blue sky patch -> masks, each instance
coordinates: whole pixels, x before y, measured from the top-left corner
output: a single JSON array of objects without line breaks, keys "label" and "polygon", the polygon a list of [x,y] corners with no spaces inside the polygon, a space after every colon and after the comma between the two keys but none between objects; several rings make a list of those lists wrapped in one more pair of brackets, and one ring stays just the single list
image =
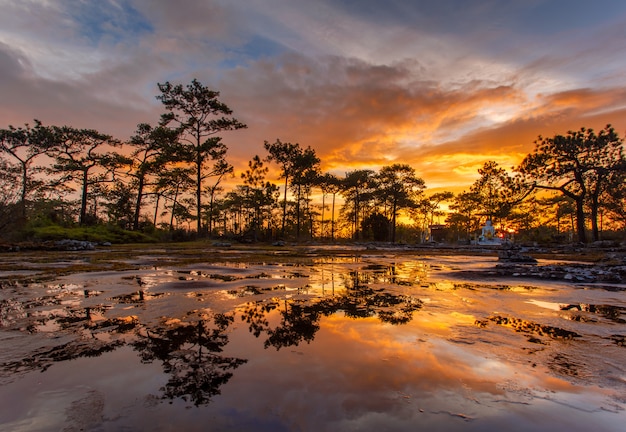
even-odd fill
[{"label": "blue sky patch", "polygon": [[127,44],[129,39],[136,39],[145,34],[153,32],[153,27],[128,1],[123,0],[119,1],[76,2],[67,8],[67,12],[79,28],[80,35],[88,39],[94,46],[105,40],[110,43],[117,43],[123,41]]},{"label": "blue sky patch", "polygon": [[287,51],[286,47],[267,38],[255,36],[242,46],[232,49],[227,51],[225,59],[220,63],[220,67],[227,69],[231,69],[259,59],[275,57]]}]

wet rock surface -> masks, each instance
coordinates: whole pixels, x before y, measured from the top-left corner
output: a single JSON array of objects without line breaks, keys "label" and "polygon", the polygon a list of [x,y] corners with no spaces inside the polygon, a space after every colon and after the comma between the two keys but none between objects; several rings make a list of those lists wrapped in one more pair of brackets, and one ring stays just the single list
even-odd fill
[{"label": "wet rock surface", "polygon": [[[626,266],[622,265],[580,264],[565,264],[547,264],[531,266],[527,265],[511,264],[497,264],[493,273],[500,276],[568,281],[575,283],[616,283],[621,284],[626,281]],[[615,289],[622,289],[618,287]]]},{"label": "wet rock surface", "polygon": [[[609,283],[622,284],[626,283],[626,250],[611,248],[607,249],[589,248],[577,252],[569,247],[549,250],[540,248],[508,248],[493,250],[497,255],[498,259],[493,268],[489,268],[478,271],[471,271],[460,273],[467,277],[474,278],[488,277],[517,278],[563,281],[575,283]],[[623,288],[617,287],[615,289],[620,290]]]},{"label": "wet rock surface", "polygon": [[498,252],[498,259],[502,262],[519,263],[536,264],[537,260],[530,255],[526,255],[522,253],[521,249],[516,249],[508,248],[502,250]]},{"label": "wet rock surface", "polygon": [[[98,245],[98,243],[84,240],[65,239],[64,240],[37,242],[24,242],[17,244],[0,244],[0,252],[41,251],[90,251],[95,249]],[[102,246],[111,246],[111,243],[105,242]]]}]

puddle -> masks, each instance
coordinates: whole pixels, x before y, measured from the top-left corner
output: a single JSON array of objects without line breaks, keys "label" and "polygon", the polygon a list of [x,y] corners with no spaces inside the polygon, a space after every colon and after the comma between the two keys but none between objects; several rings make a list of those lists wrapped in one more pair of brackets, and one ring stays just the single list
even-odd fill
[{"label": "puddle", "polygon": [[[619,430],[626,420],[625,299],[608,289],[583,290],[569,284],[546,281],[516,283],[476,279],[475,272],[496,265],[491,257],[426,257],[382,252],[364,255],[325,256],[324,251],[288,257],[287,247],[281,254],[227,251],[239,261],[227,261],[223,256],[202,262],[176,264],[178,257],[168,252],[166,261],[159,262],[158,249],[142,252],[141,261],[151,261],[147,267],[110,271],[105,259],[100,272],[74,273],[41,282],[4,282],[0,294],[0,423],[6,430],[205,430],[208,423],[215,430],[481,430]],[[448,275],[472,270],[471,281]]]}]

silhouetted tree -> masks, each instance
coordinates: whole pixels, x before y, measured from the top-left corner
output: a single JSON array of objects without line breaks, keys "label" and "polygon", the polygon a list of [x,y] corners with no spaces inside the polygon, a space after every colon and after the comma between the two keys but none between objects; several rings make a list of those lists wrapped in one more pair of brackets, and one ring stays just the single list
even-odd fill
[{"label": "silhouetted tree", "polygon": [[414,206],[425,188],[425,184],[423,180],[417,176],[414,169],[408,165],[404,164],[392,164],[394,165],[382,167],[376,177],[377,181],[377,192],[382,202],[389,207],[391,219],[391,241],[395,243],[396,239],[396,222],[399,211]]},{"label": "silhouetted tree", "polygon": [[55,162],[52,171],[63,175],[59,182],[75,181],[80,184],[81,194],[81,200],[79,218],[79,223],[84,225],[86,218],[88,193],[90,187],[103,182],[111,181],[110,175],[122,165],[128,163],[128,159],[114,152],[101,151],[109,147],[117,147],[121,144],[109,135],[103,134],[95,130],[87,129],[77,129],[67,126],[53,128],[56,142],[54,153]]},{"label": "silhouetted tree", "polygon": [[[537,200],[538,204],[545,210],[543,212],[547,220],[554,223],[558,235],[564,231],[563,227],[567,225],[573,234],[576,230],[575,223],[575,216],[576,212],[575,207],[575,202],[564,194],[555,194],[549,197],[541,198]],[[563,221],[564,217],[567,221],[565,224]]]},{"label": "silhouetted tree", "polygon": [[322,191],[322,202],[321,225],[322,236],[324,233],[324,224],[325,198],[328,193],[332,194],[331,217],[331,238],[334,242],[335,236],[335,200],[337,192],[339,192],[341,188],[341,182],[338,177],[330,173],[326,173],[318,177],[317,184]]},{"label": "silhouetted tree", "polygon": [[7,129],[0,129],[0,152],[7,154],[17,162],[17,167],[20,173],[19,187],[20,193],[19,205],[22,219],[26,218],[26,200],[29,194],[37,185],[41,185],[41,181],[37,181],[33,176],[42,169],[33,166],[35,159],[40,156],[49,153],[55,144],[54,137],[49,128],[43,126],[39,120],[34,120],[35,124],[33,127],[27,124],[23,127],[16,128],[10,125]]},{"label": "silhouetted tree", "polygon": [[[344,213],[348,214],[351,220],[353,235],[358,237],[358,233],[360,217],[360,213],[365,202],[370,201],[373,197],[373,192],[375,189],[375,172],[372,170],[356,170],[348,172],[342,182],[342,192],[345,198]],[[349,209],[351,206],[351,212]]]},{"label": "silhouetted tree", "polygon": [[245,206],[251,214],[250,225],[255,241],[257,240],[258,231],[261,227],[264,216],[268,215],[275,200],[274,194],[278,191],[278,187],[269,182],[265,182],[265,177],[269,169],[264,166],[263,162],[257,154],[248,164],[248,168],[245,172],[241,174],[244,184],[242,188]]},{"label": "silhouetted tree", "polygon": [[[162,115],[161,125],[172,127],[180,133],[177,154],[193,166],[195,176],[197,229],[199,236],[202,232],[202,204],[203,180],[210,176],[219,174],[227,149],[216,134],[225,131],[244,128],[247,126],[232,117],[232,110],[225,104],[218,99],[221,93],[209,89],[195,79],[185,87],[167,82],[158,85],[161,94],[157,97],[163,104],[168,112]],[[211,160],[218,163],[207,170],[207,164]]]},{"label": "silhouetted tree", "polygon": [[[294,162],[294,170],[292,182],[292,187],[294,190],[296,198],[295,202],[296,224],[296,238],[299,239],[301,230],[301,221],[305,216],[309,216],[309,233],[312,238],[313,233],[312,214],[309,206],[311,189],[317,182],[319,175],[319,166],[320,160],[313,149],[309,147],[305,149],[301,149],[296,155]],[[304,213],[303,215],[301,203],[304,203]]]},{"label": "silhouetted tree", "polygon": [[128,174],[134,179],[136,188],[136,200],[132,227],[135,231],[139,229],[139,221],[142,207],[143,199],[146,194],[145,189],[148,185],[154,187],[156,184],[156,178],[150,179],[155,176],[172,157],[171,153],[178,137],[178,131],[161,126],[154,127],[146,123],[138,124],[135,134],[130,139],[128,143],[133,150],[131,155],[132,163],[132,169]]},{"label": "silhouetted tree", "polygon": [[19,181],[19,169],[17,166],[10,164],[2,158],[0,158],[0,232],[4,232],[4,228],[15,221],[15,213],[19,211],[20,215],[22,211],[17,209],[17,204],[20,199],[20,195],[19,190],[14,187]]},{"label": "silhouetted tree", "polygon": [[449,201],[454,198],[454,194],[451,192],[445,191],[443,192],[435,193],[426,198],[421,200],[419,205],[424,214],[425,218],[429,216],[429,238],[432,242],[433,238],[432,227],[434,224],[434,216],[441,216],[445,214],[439,210],[441,203],[445,201]]},{"label": "silhouetted tree", "polygon": [[388,241],[389,239],[391,221],[386,216],[376,212],[366,217],[361,223],[361,228],[364,238],[370,238],[376,241]]},{"label": "silhouetted tree", "polygon": [[224,210],[225,219],[224,224],[224,231],[228,230],[226,220],[229,213],[230,215],[230,229],[234,234],[241,235],[243,231],[243,215],[246,204],[245,199],[245,193],[240,186],[234,190],[227,193],[222,203]]},{"label": "silhouetted tree", "polygon": [[206,188],[209,195],[209,204],[207,207],[206,215],[208,232],[211,233],[213,229],[216,210],[215,202],[217,193],[222,190],[221,183],[226,176],[232,175],[234,171],[234,167],[224,159],[215,161],[211,174],[215,179],[213,183]]},{"label": "silhouetted tree", "polygon": [[[193,180],[190,178],[193,173],[189,168],[181,167],[177,167],[167,170],[160,170],[158,173],[158,178],[156,188],[156,193],[165,197],[171,201],[171,212],[169,225],[169,229],[172,230],[174,218],[178,208],[181,195],[189,187],[193,184]],[[156,222],[156,209],[155,211],[155,224]],[[158,201],[156,204],[158,210]]]},{"label": "silhouetted tree", "polygon": [[606,214],[615,224],[616,228],[623,230],[626,229],[626,170],[620,170],[618,171],[613,171],[608,179],[607,186],[600,196],[601,210],[604,210]]},{"label": "silhouetted tree", "polygon": [[494,222],[506,217],[515,203],[512,197],[514,186],[514,181],[512,177],[508,175],[507,171],[499,166],[495,161],[487,161],[479,171],[480,178],[475,181],[470,188],[473,197],[475,198],[478,212]]},{"label": "silhouetted tree", "polygon": [[274,143],[264,142],[264,147],[269,154],[266,158],[267,161],[272,161],[278,164],[281,168],[281,173],[280,177],[285,179],[284,187],[283,210],[281,234],[284,238],[285,233],[287,210],[287,193],[291,178],[295,175],[295,170],[298,154],[301,153],[301,149],[298,143],[293,144],[288,142],[283,143],[278,138]]},{"label": "silhouetted tree", "polygon": [[113,187],[105,191],[103,195],[106,200],[104,207],[105,207],[109,222],[114,223],[121,228],[129,230],[133,228],[134,213],[134,205],[136,201],[136,193],[133,187],[120,182],[116,182]]},{"label": "silhouetted tree", "polygon": [[598,225],[597,221],[600,196],[610,183],[609,179],[614,173],[626,170],[626,165],[624,161],[623,142],[611,126],[607,126],[597,134],[591,129],[582,128],[577,131],[569,131],[566,136],[556,135],[551,138],[539,137],[535,142],[535,150],[524,158],[517,170],[524,175],[528,184],[535,188],[558,191],[574,200],[576,204],[576,224],[579,242],[586,242],[585,225],[585,203],[590,204],[593,239],[598,241]]},{"label": "silhouetted tree", "polygon": [[457,233],[459,240],[460,238],[460,232],[464,233],[465,239],[469,240],[472,232],[478,229],[480,220],[478,215],[479,211],[479,197],[476,193],[462,191],[464,192],[456,195],[450,207],[453,212],[448,217],[446,221]]}]

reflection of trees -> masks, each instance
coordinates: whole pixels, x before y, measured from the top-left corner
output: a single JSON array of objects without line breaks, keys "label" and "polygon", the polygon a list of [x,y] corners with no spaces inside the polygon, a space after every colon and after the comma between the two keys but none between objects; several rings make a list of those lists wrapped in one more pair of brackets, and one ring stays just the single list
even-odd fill
[{"label": "reflection of trees", "polygon": [[[83,309],[74,309],[68,308],[61,314],[52,313],[36,317],[24,329],[29,333],[38,333],[38,326],[44,326],[51,322],[57,324],[61,330],[74,332],[79,336],[63,344],[51,347],[41,347],[36,349],[23,359],[0,364],[0,376],[8,376],[25,373],[36,370],[46,371],[53,363],[77,359],[83,357],[98,357],[104,353],[113,351],[126,344],[121,335],[128,333],[135,329],[138,324],[137,316],[130,316],[92,321],[92,313],[102,313],[107,309],[103,307],[88,307]],[[104,340],[96,335],[106,333],[111,336],[119,336],[119,339]],[[29,306],[35,303],[30,301]],[[35,302],[40,302],[39,297]]]},{"label": "reflection of trees", "polygon": [[[0,381],[36,370],[45,371],[54,363],[85,357],[96,357],[128,344],[134,347],[143,362],[148,363],[157,360],[162,362],[164,372],[170,376],[162,391],[165,399],[183,398],[193,401],[195,405],[208,404],[212,396],[220,393],[220,387],[232,378],[232,371],[247,360],[219,355],[229,341],[226,332],[234,317],[218,314],[209,320],[203,319],[192,323],[176,321],[175,325],[163,324],[150,328],[140,325],[138,317],[133,315],[114,318],[104,318],[104,314],[110,309],[110,304],[81,308],[67,307],[60,309],[29,311],[62,305],[60,296],[44,297],[20,302],[14,299],[1,301],[2,312],[0,316],[2,327],[21,329],[31,334],[52,329],[62,333],[64,342],[57,345],[35,348],[22,358],[0,364]],[[133,295],[112,297],[115,302],[140,304],[150,299],[149,295]]]},{"label": "reflection of trees", "polygon": [[[338,309],[343,310],[346,315],[353,318],[365,318],[377,315],[381,321],[393,324],[406,324],[412,319],[412,313],[422,307],[422,302],[410,296],[391,294],[383,289],[375,290],[367,286],[373,282],[378,282],[380,277],[375,273],[351,271],[344,281],[347,291],[346,295],[338,297]],[[383,274],[395,281],[396,269],[392,264]]]},{"label": "reflection of trees", "polygon": [[318,323],[321,315],[324,311],[320,308],[312,307],[301,302],[297,301],[288,302],[286,299],[284,302],[285,306],[284,310],[281,310],[281,324],[273,329],[267,328],[268,338],[264,344],[266,348],[270,345],[276,347],[277,350],[283,347],[298,345],[299,341],[305,341],[309,344],[314,338],[315,334],[320,328]]},{"label": "reflection of trees", "polygon": [[212,396],[220,394],[220,387],[231,379],[233,374],[230,370],[235,369],[248,360],[218,355],[228,343],[227,329],[233,321],[233,317],[217,313],[213,318],[213,324],[205,320],[200,320],[196,323],[179,323],[173,327],[163,327],[146,331],[146,335],[140,334],[138,340],[132,343],[135,349],[139,351],[142,362],[149,363],[156,360],[162,361],[164,372],[171,376],[163,389],[164,398],[174,399],[179,396],[185,400],[190,399],[196,406],[210,403]]},{"label": "reflection of trees", "polygon": [[64,344],[52,347],[44,347],[38,348],[28,356],[20,360],[12,361],[0,364],[0,377],[9,377],[37,370],[44,372],[54,363],[64,361],[77,359],[83,357],[98,357],[104,353],[113,351],[124,344],[122,340],[104,341],[94,338],[78,338]]},{"label": "reflection of trees", "polygon": [[389,264],[372,264],[365,267],[363,272],[352,272],[343,279],[350,285],[358,282],[354,280],[355,276],[360,278],[359,283],[386,283],[405,286],[413,286],[415,282],[424,279],[427,274],[425,266],[410,267],[405,264],[398,264],[393,263]]},{"label": "reflection of trees", "polygon": [[[241,309],[242,318],[249,326],[249,330],[258,338],[263,332],[268,336],[263,345],[267,347],[272,346],[278,349],[285,347],[298,345],[301,341],[311,342],[320,327],[319,322],[322,316],[327,316],[341,311],[349,318],[367,318],[375,316],[383,322],[397,325],[408,323],[412,318],[412,313],[422,307],[422,302],[418,299],[404,295],[398,295],[388,292],[383,289],[375,290],[367,286],[370,274],[356,272],[350,272],[350,280],[345,282],[346,292],[341,295],[317,299],[301,300],[291,299],[262,301],[249,303]],[[275,326],[271,326],[267,316],[274,311],[278,311],[280,315],[280,322]],[[283,302],[285,307],[280,307]]]},{"label": "reflection of trees", "polygon": [[[319,328],[319,320],[324,311],[319,304],[307,304],[303,301],[293,300],[286,300],[271,299],[273,300],[248,303],[242,311],[242,319],[249,324],[249,329],[257,338],[263,333],[267,333],[267,338],[264,343],[265,349],[273,345],[277,350],[284,347],[297,345],[302,341],[311,342]],[[274,310],[278,310],[281,317],[280,324],[272,329],[266,316]],[[285,305],[281,309],[281,303]]]}]

